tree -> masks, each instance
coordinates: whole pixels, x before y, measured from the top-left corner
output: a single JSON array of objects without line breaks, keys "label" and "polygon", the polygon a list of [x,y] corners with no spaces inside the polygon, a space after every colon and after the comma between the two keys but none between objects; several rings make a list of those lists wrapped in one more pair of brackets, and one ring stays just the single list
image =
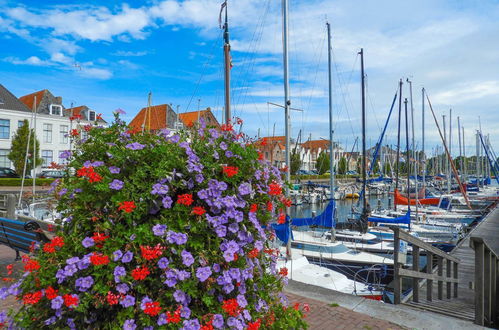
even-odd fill
[{"label": "tree", "polygon": [[[36,163],[35,167],[41,165],[43,160],[39,156],[40,144],[36,137],[35,133],[33,129],[29,130],[29,125],[27,120],[24,120],[23,125],[19,127],[14,136],[12,141],[10,154],[9,152],[8,157],[13,163],[16,172],[21,175],[23,174],[25,160],[26,158],[26,152],[28,141],[28,135],[31,130],[31,134],[28,151],[28,160],[26,166],[26,173],[29,173],[33,168],[33,155],[35,153]],[[34,153],[34,142],[36,142],[36,152]]]},{"label": "tree", "polygon": [[342,175],[346,174],[347,170],[347,161],[345,157],[341,157],[338,166],[338,174],[342,174]]},{"label": "tree", "polygon": [[324,152],[321,152],[316,162],[316,170],[320,173],[318,174],[323,174],[330,169],[330,163],[329,154],[323,151]]},{"label": "tree", "polygon": [[296,173],[300,168],[302,163],[299,154],[295,152],[292,152],[290,157],[291,167],[291,175],[295,175]]}]

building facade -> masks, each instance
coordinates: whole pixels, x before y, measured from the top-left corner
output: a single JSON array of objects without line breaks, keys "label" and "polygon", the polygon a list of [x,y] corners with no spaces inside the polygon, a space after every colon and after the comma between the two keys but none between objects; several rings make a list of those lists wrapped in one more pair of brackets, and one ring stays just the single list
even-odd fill
[{"label": "building facade", "polygon": [[42,165],[35,169],[36,174],[53,163],[64,165],[66,160],[60,157],[62,152],[71,149],[69,136],[72,129],[77,129],[84,138],[85,130],[82,128],[86,125],[104,125],[108,124],[103,120],[92,110],[85,106],[69,109],[65,109],[62,103],[62,98],[53,96],[48,90],[44,90],[23,96],[18,99],[0,83],[0,167],[6,167],[13,168],[11,162],[8,158],[10,151],[12,140],[18,128],[27,120],[30,128],[34,128],[35,133],[39,144],[40,156],[43,160]]}]

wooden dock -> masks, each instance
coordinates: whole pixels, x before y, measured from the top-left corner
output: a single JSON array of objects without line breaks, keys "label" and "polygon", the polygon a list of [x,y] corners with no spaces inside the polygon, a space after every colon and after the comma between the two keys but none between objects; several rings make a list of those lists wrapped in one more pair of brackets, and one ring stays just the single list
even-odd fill
[{"label": "wooden dock", "polygon": [[[474,302],[475,294],[474,288],[475,280],[475,252],[470,246],[470,237],[479,237],[483,238],[494,252],[499,255],[499,207],[495,207],[457,246],[450,254],[460,260],[458,277],[459,281],[458,288],[458,298],[446,299],[445,295],[443,300],[435,299],[437,296],[436,292],[437,286],[433,286],[434,292],[432,301],[427,300],[421,296],[418,303],[409,300],[403,304],[420,309],[431,311],[466,320],[475,321],[475,306]],[[426,292],[426,283],[422,283],[421,291]]]}]

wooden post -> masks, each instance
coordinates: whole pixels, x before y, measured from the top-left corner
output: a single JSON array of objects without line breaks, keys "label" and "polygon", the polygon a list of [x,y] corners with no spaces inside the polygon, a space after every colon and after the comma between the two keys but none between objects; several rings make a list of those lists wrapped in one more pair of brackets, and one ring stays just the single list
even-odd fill
[{"label": "wooden post", "polygon": [[[454,279],[458,280],[458,263],[454,262],[453,263],[453,275]],[[457,298],[458,296],[458,282],[455,282],[454,285],[454,298]]]},{"label": "wooden post", "polygon": [[475,324],[484,326],[484,300],[483,302],[484,294],[484,282],[483,284],[484,276],[484,247],[483,243],[475,242],[475,279]]},{"label": "wooden post", "polygon": [[17,199],[15,195],[13,194],[8,194],[6,197],[6,218],[9,219],[16,219],[15,209],[16,207]]},{"label": "wooden post", "polygon": [[[439,256],[437,256],[438,274],[439,278],[443,276],[443,258]],[[441,300],[443,299],[443,282],[442,280],[438,280],[438,299]]]},{"label": "wooden post", "polygon": [[497,311],[497,257],[493,254],[492,253],[490,257],[491,267],[491,272],[490,277],[491,283],[490,290],[490,294],[492,298],[490,301],[490,309],[492,313],[490,316],[490,318],[495,326],[497,326],[498,317],[497,316],[498,312]]},{"label": "wooden post", "polygon": [[396,227],[394,230],[394,304],[400,304],[401,302],[402,280],[399,274],[399,264],[398,264],[400,244],[399,231]]},{"label": "wooden post", "polygon": [[[447,259],[446,268],[446,278],[449,279],[452,277],[452,271],[451,266],[452,268],[452,264],[451,260]],[[449,281],[446,282],[447,299],[451,299],[451,284],[453,284]]]},{"label": "wooden post", "polygon": [[[419,248],[417,245],[413,245],[412,247],[413,265],[413,269],[415,272],[419,272],[419,257],[420,251],[419,253]],[[412,279],[413,285],[413,301],[415,302],[419,302],[419,280],[418,278],[414,278]]]},{"label": "wooden post", "polygon": [[491,297],[492,299],[491,290],[491,253],[489,249],[484,247],[484,261],[483,274],[484,274],[483,278],[484,294],[483,298],[484,302],[484,317],[486,321],[487,321],[485,325],[489,325],[488,323],[492,320],[490,319],[491,311]]},{"label": "wooden post", "polygon": [[[427,273],[430,274],[433,272],[433,255],[431,252],[427,252]],[[432,301],[433,285],[433,280],[429,279],[427,281],[427,301]]]}]

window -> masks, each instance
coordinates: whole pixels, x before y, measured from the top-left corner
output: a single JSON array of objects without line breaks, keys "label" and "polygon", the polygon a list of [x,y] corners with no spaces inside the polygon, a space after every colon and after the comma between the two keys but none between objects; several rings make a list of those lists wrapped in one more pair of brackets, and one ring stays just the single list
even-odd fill
[{"label": "window", "polygon": [[6,119],[0,119],[0,138],[3,139],[9,139],[10,137],[10,120]]},{"label": "window", "polygon": [[69,152],[65,150],[61,150],[63,151],[59,151],[59,161],[58,163],[62,165],[64,165],[68,163],[68,161],[66,155]]},{"label": "window", "polygon": [[52,143],[52,124],[43,123],[43,142],[48,143]]},{"label": "window", "polygon": [[1,97],[0,100],[0,104],[4,104],[4,101]]},{"label": "window", "polygon": [[63,144],[67,144],[68,142],[68,135],[69,129],[67,125],[60,125],[60,143]]},{"label": "window", "polygon": [[88,115],[88,120],[90,121],[94,121],[96,120],[96,116],[95,111],[93,111],[89,110]]},{"label": "window", "polygon": [[23,120],[19,120],[18,123],[18,128],[22,127],[24,123],[24,121]]},{"label": "window", "polygon": [[50,114],[53,115],[57,115],[62,116],[62,107],[61,105],[57,105],[51,104],[50,107]]},{"label": "window", "polygon": [[43,161],[42,166],[47,167],[52,163],[53,159],[53,154],[52,150],[42,150],[42,157]]},{"label": "window", "polygon": [[10,151],[6,149],[0,149],[0,167],[10,167],[11,165],[11,163],[9,159],[8,160],[8,155]]}]

